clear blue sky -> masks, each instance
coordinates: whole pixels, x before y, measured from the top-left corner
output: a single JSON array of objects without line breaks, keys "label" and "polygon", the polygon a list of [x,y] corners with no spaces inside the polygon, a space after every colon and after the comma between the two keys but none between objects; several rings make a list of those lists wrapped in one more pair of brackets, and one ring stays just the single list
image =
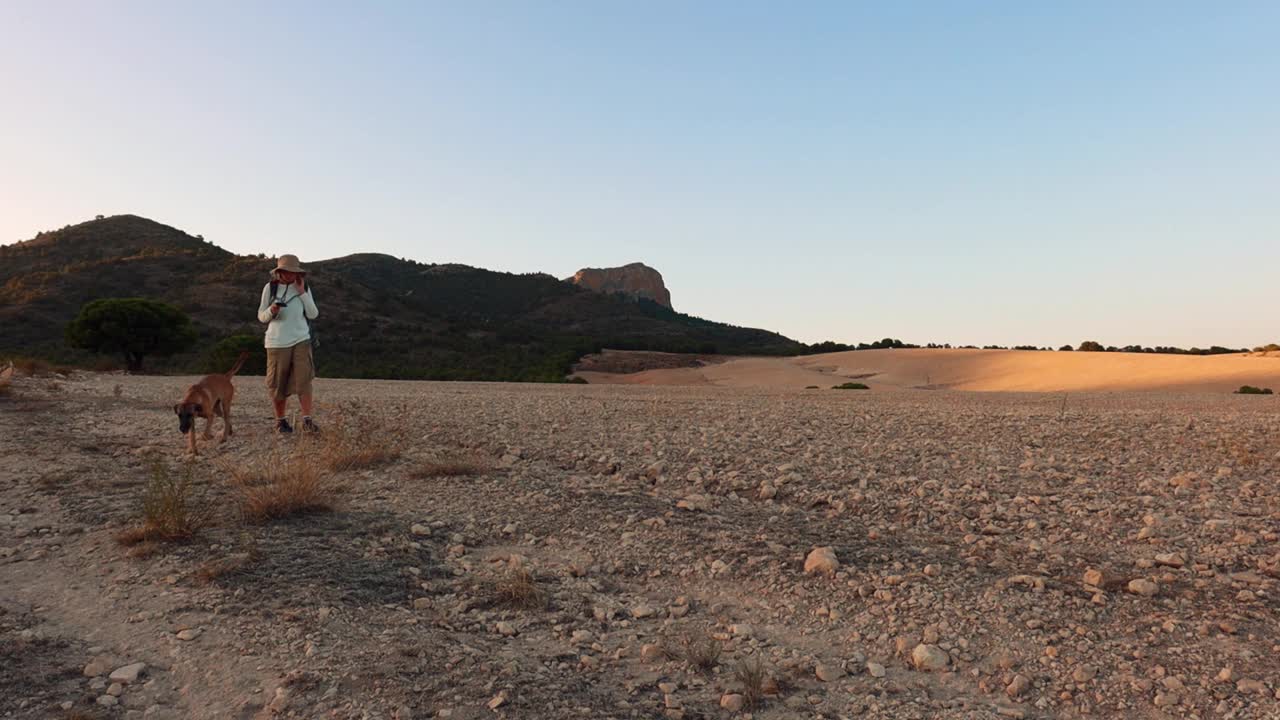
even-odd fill
[{"label": "clear blue sky", "polygon": [[294,252],[311,261],[359,251],[567,276],[580,267],[643,261],[662,270],[677,308],[703,317],[776,330],[803,340],[868,340],[889,335],[916,342],[1035,343],[1256,344],[1280,340],[1280,92],[1280,3],[1262,2],[452,2],[448,3],[176,2],[9,0],[0,4],[0,242],[10,242],[100,214],[137,213],[182,228],[237,252]]}]

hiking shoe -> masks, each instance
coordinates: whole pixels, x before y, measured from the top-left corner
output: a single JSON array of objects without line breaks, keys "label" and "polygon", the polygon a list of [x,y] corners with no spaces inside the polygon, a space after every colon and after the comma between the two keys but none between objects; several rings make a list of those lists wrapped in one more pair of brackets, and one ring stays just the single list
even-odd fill
[{"label": "hiking shoe", "polygon": [[279,418],[276,422],[276,432],[282,434],[289,434],[293,432],[293,429],[286,418]]},{"label": "hiking shoe", "polygon": [[301,428],[302,431],[308,433],[319,433],[321,428],[309,417],[305,417],[303,421]]}]

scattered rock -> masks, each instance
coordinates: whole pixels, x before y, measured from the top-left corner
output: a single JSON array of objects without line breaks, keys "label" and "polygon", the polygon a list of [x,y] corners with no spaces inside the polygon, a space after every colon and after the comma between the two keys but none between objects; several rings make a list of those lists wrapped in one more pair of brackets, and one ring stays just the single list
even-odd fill
[{"label": "scattered rock", "polygon": [[1127,588],[1129,592],[1140,596],[1149,597],[1156,595],[1159,590],[1159,584],[1146,579],[1140,578],[1129,581]]},{"label": "scattered rock", "polygon": [[875,678],[883,678],[886,674],[886,669],[884,665],[873,661],[868,661],[866,665],[868,674]]},{"label": "scattered rock", "polygon": [[147,666],[144,662],[139,662],[120,667],[112,672],[109,677],[110,681],[121,683],[126,685],[136,682],[141,674],[145,671]]},{"label": "scattered rock", "polygon": [[939,672],[947,669],[951,660],[948,654],[937,646],[920,643],[914,648],[911,655],[913,665],[919,670],[929,672]]},{"label": "scattered rock", "polygon": [[735,693],[728,693],[723,695],[720,700],[720,707],[729,712],[740,712],[745,705],[745,699],[743,695]]},{"label": "scattered rock", "polygon": [[815,674],[818,679],[824,682],[833,682],[844,677],[845,673],[843,669],[839,665],[823,664],[818,664],[815,670]]},{"label": "scattered rock", "polygon": [[834,575],[840,565],[833,547],[827,546],[814,549],[808,555],[805,561],[804,570],[805,574],[819,574]]}]

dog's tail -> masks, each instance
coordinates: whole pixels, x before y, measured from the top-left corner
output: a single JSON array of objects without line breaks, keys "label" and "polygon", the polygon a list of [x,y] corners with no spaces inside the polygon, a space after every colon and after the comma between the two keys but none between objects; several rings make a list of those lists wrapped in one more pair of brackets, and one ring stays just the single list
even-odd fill
[{"label": "dog's tail", "polygon": [[236,363],[226,374],[229,377],[234,376],[242,367],[249,354],[249,351],[242,351],[240,354]]}]

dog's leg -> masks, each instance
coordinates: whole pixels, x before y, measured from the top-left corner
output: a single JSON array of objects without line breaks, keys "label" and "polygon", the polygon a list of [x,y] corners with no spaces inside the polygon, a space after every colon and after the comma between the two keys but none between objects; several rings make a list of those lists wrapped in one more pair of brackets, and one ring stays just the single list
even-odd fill
[{"label": "dog's leg", "polygon": [[222,404],[223,430],[221,441],[225,442],[229,436],[233,435],[230,407],[230,402],[225,400]]},{"label": "dog's leg", "polygon": [[195,423],[193,418],[192,424],[187,434],[188,436],[188,449],[190,454],[193,456],[198,455]]},{"label": "dog's leg", "polygon": [[211,428],[214,418],[214,413],[212,411],[206,418],[206,422],[204,432],[204,439],[211,440],[213,436],[212,435]]}]

